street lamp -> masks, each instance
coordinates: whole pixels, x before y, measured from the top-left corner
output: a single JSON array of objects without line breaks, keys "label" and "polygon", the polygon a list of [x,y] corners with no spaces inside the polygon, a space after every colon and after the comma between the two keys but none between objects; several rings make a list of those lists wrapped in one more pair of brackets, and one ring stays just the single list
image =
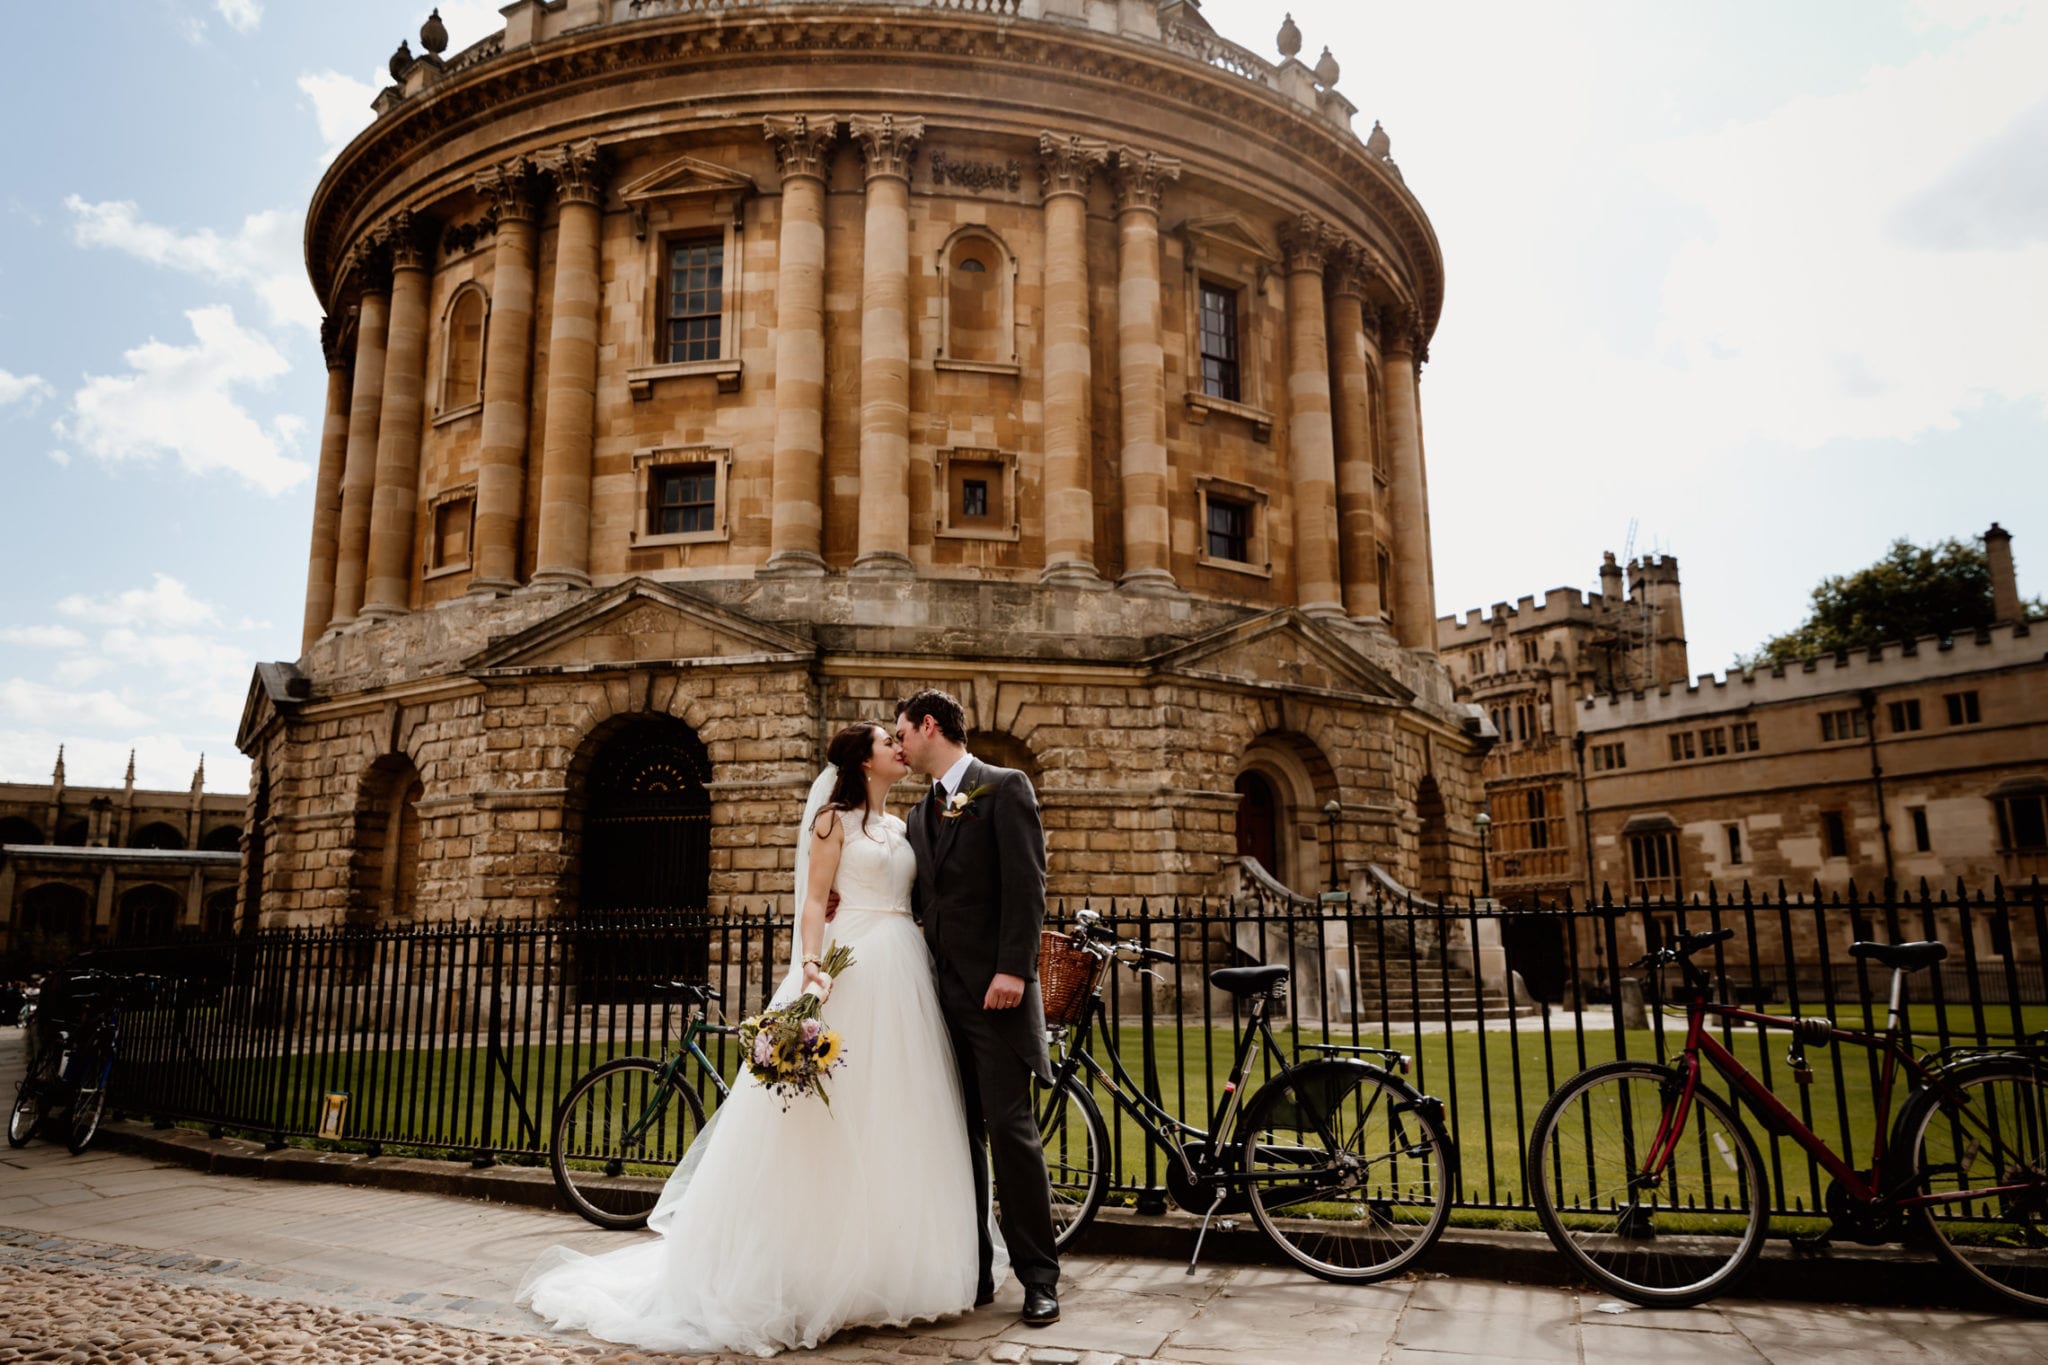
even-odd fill
[{"label": "street lamp", "polygon": [[1489,838],[1492,821],[1487,813],[1483,811],[1475,815],[1475,824],[1479,833],[1481,848],[1481,898],[1490,900],[1490,871]]},{"label": "street lamp", "polygon": [[1329,831],[1329,891],[1333,893],[1340,891],[1338,867],[1337,823],[1341,810],[1340,803],[1334,797],[1323,806],[1323,811]]}]

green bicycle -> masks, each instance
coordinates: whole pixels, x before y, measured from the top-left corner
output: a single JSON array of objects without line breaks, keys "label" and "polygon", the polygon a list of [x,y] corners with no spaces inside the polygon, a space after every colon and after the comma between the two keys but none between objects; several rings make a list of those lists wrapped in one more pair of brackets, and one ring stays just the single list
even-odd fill
[{"label": "green bicycle", "polygon": [[548,1152],[555,1183],[569,1206],[595,1225],[614,1231],[644,1228],[665,1182],[707,1121],[701,1098],[682,1076],[684,1064],[693,1060],[723,1101],[730,1091],[714,1062],[698,1043],[702,1037],[736,1035],[736,1027],[709,1023],[705,1013],[721,996],[704,984],[671,981],[654,986],[656,993],[679,997],[686,1011],[680,1045],[661,1058],[632,1056],[609,1060],[578,1077],[556,1109]]}]

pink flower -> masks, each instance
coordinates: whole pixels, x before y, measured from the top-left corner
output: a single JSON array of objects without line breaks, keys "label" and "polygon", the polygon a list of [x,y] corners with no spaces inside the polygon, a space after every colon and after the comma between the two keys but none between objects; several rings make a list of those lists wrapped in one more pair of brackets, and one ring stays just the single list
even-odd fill
[{"label": "pink flower", "polygon": [[802,1022],[801,1029],[803,1040],[806,1044],[814,1043],[822,1031],[821,1022],[815,1019],[807,1019]]},{"label": "pink flower", "polygon": [[765,1029],[757,1033],[753,1050],[753,1061],[755,1065],[766,1066],[772,1062],[774,1053],[773,1040]]}]

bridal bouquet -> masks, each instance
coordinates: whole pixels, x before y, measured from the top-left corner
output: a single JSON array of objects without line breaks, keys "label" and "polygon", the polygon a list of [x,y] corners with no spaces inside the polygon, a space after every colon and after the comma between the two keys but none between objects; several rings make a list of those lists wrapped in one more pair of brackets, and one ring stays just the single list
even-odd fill
[{"label": "bridal bouquet", "polygon": [[[825,1078],[845,1062],[840,1035],[824,1027],[819,1017],[824,997],[809,986],[792,1003],[743,1019],[738,1030],[750,1072],[768,1089],[782,1098],[785,1112],[794,1100],[813,1092],[829,1107]],[[826,953],[819,965],[828,982],[854,963],[851,948],[837,944]]]}]

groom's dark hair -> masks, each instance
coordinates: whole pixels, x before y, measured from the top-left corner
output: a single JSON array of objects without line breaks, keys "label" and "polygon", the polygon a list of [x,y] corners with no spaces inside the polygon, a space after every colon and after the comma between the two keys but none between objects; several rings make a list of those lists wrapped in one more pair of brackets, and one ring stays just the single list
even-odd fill
[{"label": "groom's dark hair", "polygon": [[896,716],[907,718],[913,727],[920,727],[925,718],[930,717],[935,721],[941,734],[954,743],[964,745],[966,741],[963,706],[956,698],[941,689],[925,688],[896,703]]}]

